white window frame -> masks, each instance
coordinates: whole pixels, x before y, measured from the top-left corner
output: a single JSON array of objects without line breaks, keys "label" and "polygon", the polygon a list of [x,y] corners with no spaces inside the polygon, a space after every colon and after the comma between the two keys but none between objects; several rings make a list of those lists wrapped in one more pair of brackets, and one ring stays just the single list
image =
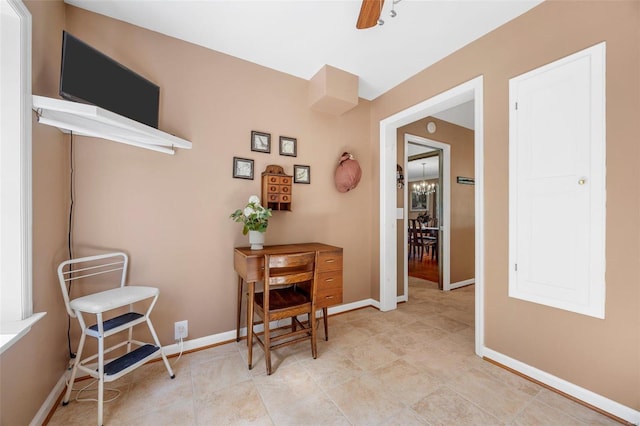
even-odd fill
[{"label": "white window frame", "polygon": [[[32,129],[31,108],[32,104],[31,81],[31,32],[32,28],[31,15],[21,0],[0,0],[3,14],[17,16],[18,26],[8,25],[9,31],[2,34],[3,51],[0,84],[2,103],[0,109],[0,145],[0,177],[5,184],[2,190],[0,205],[3,224],[0,230],[2,245],[0,251],[0,354],[28,332],[33,324],[45,315],[44,313],[33,314],[32,281],[32,152],[31,147]],[[19,92],[6,90],[16,86],[19,81]],[[16,36],[19,38],[17,49],[15,43]],[[20,144],[11,144],[18,138]]]}]

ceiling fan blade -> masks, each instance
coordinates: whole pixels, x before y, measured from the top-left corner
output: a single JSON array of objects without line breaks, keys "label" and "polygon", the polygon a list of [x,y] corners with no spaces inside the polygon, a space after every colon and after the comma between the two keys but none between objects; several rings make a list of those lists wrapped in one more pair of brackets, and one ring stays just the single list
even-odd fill
[{"label": "ceiling fan blade", "polygon": [[372,27],[376,25],[380,16],[382,7],[384,3],[384,0],[362,0],[362,3],[356,26],[357,29],[364,29]]}]

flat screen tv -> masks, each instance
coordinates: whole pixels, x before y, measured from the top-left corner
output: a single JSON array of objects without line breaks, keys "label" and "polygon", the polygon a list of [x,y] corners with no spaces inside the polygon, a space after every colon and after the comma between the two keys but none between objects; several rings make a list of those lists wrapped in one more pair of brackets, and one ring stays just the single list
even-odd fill
[{"label": "flat screen tv", "polygon": [[112,59],[63,30],[63,39],[60,84],[60,95],[66,99],[79,102],[92,104],[153,127],[158,128],[159,94],[160,90],[158,86]]}]

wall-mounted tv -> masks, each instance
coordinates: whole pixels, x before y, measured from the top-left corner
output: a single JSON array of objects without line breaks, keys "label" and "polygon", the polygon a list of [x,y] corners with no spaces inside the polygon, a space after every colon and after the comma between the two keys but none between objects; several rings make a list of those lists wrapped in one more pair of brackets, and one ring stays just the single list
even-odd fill
[{"label": "wall-mounted tv", "polygon": [[160,90],[158,86],[63,30],[63,39],[60,84],[60,95],[66,99],[79,102],[92,104],[156,128],[158,127],[159,96]]}]

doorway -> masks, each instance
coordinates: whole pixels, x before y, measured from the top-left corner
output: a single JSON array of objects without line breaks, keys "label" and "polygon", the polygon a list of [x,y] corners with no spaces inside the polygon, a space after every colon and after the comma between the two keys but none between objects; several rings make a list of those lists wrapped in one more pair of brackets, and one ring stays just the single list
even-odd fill
[{"label": "doorway", "polygon": [[[404,190],[404,220],[407,224],[411,218],[419,216],[421,206],[416,209],[412,202],[415,197],[411,180],[410,169],[410,163],[416,160],[420,166],[425,156],[436,155],[433,159],[435,163],[427,177],[437,181],[433,188],[433,193],[424,197],[427,202],[426,211],[426,217],[422,216],[426,221],[425,231],[431,236],[435,237],[435,244],[427,259],[422,258],[420,264],[424,266],[435,266],[437,270],[437,277],[438,287],[442,290],[448,291],[450,287],[450,176],[451,153],[450,145],[410,134],[405,134],[404,141],[405,163],[408,178]],[[404,279],[404,292],[405,300],[408,296],[408,268],[411,261],[410,256],[405,256]],[[409,240],[409,235],[405,235],[405,241]],[[424,277],[430,281],[434,280]]]},{"label": "doorway", "polygon": [[[439,289],[443,289],[442,274],[442,257],[440,253],[442,247],[439,228],[442,223],[442,169],[440,165],[442,160],[442,150],[411,140],[409,135],[405,134],[405,146],[404,153],[406,168],[404,194],[403,198],[407,205],[403,207],[405,212],[405,225],[408,234],[406,246],[408,250],[406,260],[408,276],[436,283]],[[404,293],[408,298],[409,293],[406,289]],[[401,248],[400,253],[404,254]]]},{"label": "doorway", "polygon": [[483,77],[479,76],[387,118],[380,121],[380,195],[379,262],[380,298],[379,307],[382,312],[396,309],[398,300],[397,283],[398,272],[397,257],[397,228],[399,220],[403,224],[404,212],[396,208],[397,190],[396,174],[397,154],[397,129],[425,117],[433,115],[457,105],[473,100],[474,104],[474,159],[475,181],[474,191],[475,211],[474,217],[475,231],[475,282],[476,286],[475,297],[475,349],[477,355],[482,356],[484,340],[484,225],[483,215],[484,197],[483,177],[484,173],[483,148]]}]

